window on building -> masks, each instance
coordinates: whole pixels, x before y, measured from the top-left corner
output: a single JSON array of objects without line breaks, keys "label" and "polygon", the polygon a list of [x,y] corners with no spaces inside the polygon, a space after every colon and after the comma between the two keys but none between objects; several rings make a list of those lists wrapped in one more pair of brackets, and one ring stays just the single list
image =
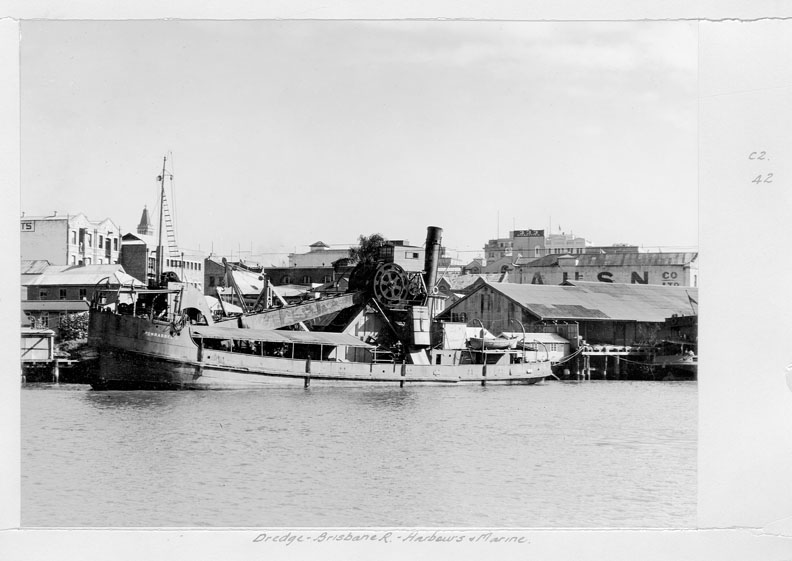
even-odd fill
[{"label": "window on building", "polygon": [[103,246],[104,248],[104,237],[101,235],[99,235],[98,240],[99,240],[98,247],[102,248]]},{"label": "window on building", "polygon": [[87,244],[88,247],[92,247],[92,234],[86,234],[86,238]]},{"label": "window on building", "polygon": [[306,275],[302,277],[302,284],[311,284],[311,280],[310,276]]},{"label": "window on building", "polygon": [[48,289],[46,288],[40,288],[39,291],[39,299],[43,300],[47,299],[48,295]]},{"label": "window on building", "polygon": [[89,265],[93,262],[92,261],[90,257],[86,257],[85,260],[85,265]]},{"label": "window on building", "polygon": [[281,284],[290,284],[292,279],[291,278],[290,276],[286,275],[281,280]]},{"label": "window on building", "polygon": [[215,285],[215,278],[214,276],[210,276],[209,279],[209,287],[214,287]]},{"label": "window on building", "polygon": [[323,278],[323,282],[326,283],[328,283],[332,281],[332,276],[330,275],[325,275]]},{"label": "window on building", "polygon": [[76,265],[77,263],[76,257],[75,255],[71,255],[71,263],[72,265]]},{"label": "window on building", "polygon": [[118,238],[113,238],[113,250],[116,251],[118,250]]},{"label": "window on building", "polygon": [[87,289],[85,288],[80,288],[79,291],[79,297],[80,299],[84,299],[87,298]]},{"label": "window on building", "polygon": [[67,290],[64,288],[60,288],[59,291],[59,299],[61,300],[65,300],[67,296]]},{"label": "window on building", "polygon": [[71,244],[77,245],[77,232],[75,231],[71,231]]}]

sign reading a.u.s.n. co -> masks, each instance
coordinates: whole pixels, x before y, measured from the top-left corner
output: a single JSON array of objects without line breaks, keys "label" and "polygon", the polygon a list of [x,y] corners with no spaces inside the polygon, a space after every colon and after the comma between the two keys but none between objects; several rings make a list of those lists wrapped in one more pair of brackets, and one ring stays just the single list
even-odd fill
[{"label": "sign reading a.u.s.n. co", "polygon": [[35,230],[35,222],[31,221],[21,221],[21,232],[34,232]]}]

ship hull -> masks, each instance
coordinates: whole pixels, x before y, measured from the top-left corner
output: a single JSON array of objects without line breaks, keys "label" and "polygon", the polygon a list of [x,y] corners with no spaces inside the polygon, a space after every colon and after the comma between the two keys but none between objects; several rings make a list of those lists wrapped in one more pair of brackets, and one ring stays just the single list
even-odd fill
[{"label": "ship hull", "polygon": [[[190,326],[175,331],[172,325],[147,319],[98,311],[91,314],[89,338],[99,357],[90,381],[93,388],[98,390],[169,389],[251,389],[276,386],[294,386],[367,384],[422,385],[483,384],[534,384],[551,375],[550,362],[518,363],[505,365],[457,364],[435,365],[308,360],[234,353],[200,348],[190,335]],[[229,326],[229,338],[236,330]]]}]

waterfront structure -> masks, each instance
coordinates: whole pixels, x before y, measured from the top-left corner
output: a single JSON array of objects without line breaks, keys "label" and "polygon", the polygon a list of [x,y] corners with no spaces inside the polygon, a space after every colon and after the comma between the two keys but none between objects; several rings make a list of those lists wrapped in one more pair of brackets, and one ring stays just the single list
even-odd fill
[{"label": "waterfront structure", "polygon": [[117,287],[122,284],[127,285],[143,286],[143,283],[127,274],[120,264],[72,266],[66,265],[51,265],[41,268],[40,262],[22,263],[26,274],[22,274],[22,287],[24,292],[21,307],[29,326],[56,330],[61,317],[71,313],[88,312],[88,301],[93,298],[97,285]]},{"label": "waterfront structure", "polygon": [[111,264],[118,262],[120,249],[120,229],[109,217],[99,221],[93,221],[87,218],[85,214],[79,213],[75,215],[60,215],[56,212],[51,216],[21,216],[20,221],[21,230],[20,237],[20,254],[22,260],[46,260],[53,265],[78,265]]},{"label": "waterfront structure", "polygon": [[690,314],[698,307],[693,304],[698,300],[697,289],[679,286],[591,282],[568,282],[562,285],[548,285],[505,283],[490,283],[481,278],[465,297],[447,308],[439,317],[455,322],[467,322],[475,318],[482,322],[483,327],[494,333],[514,329],[514,320],[521,322],[527,331],[541,331],[544,326],[566,326],[562,329],[553,329],[575,344],[578,336],[590,344],[629,345],[649,344],[655,341],[667,317]]},{"label": "waterfront structure", "polygon": [[525,259],[518,259],[510,278],[514,282],[529,284],[560,284],[566,281],[594,281],[604,283],[622,283],[696,287],[698,283],[698,252],[679,252],[665,253],[611,252],[605,253],[570,255],[549,255],[537,260]]}]

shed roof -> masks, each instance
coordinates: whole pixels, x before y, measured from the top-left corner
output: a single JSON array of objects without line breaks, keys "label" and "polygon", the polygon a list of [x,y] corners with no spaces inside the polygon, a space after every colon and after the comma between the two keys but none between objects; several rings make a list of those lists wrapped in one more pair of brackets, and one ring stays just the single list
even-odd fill
[{"label": "shed roof", "polygon": [[450,291],[454,292],[459,291],[471,286],[480,279],[484,279],[486,281],[496,282],[501,278],[501,273],[493,273],[489,274],[472,274],[449,276],[445,276],[441,278],[448,284]]},{"label": "shed roof", "polygon": [[518,265],[533,267],[553,267],[561,265],[568,261],[573,261],[576,266],[586,267],[653,266],[686,265],[696,260],[698,256],[698,252],[643,253],[631,252],[623,253],[607,253],[564,255],[551,254],[538,259],[528,260],[522,259],[518,260]]},{"label": "shed roof", "polygon": [[655,285],[591,282],[575,281],[562,285],[542,285],[503,283],[482,283],[482,287],[487,286],[507,297],[539,318],[547,320],[608,320],[654,322],[661,322],[674,314],[688,314],[692,311],[690,298],[698,300],[697,288]]},{"label": "shed roof", "polygon": [[104,264],[98,265],[70,266],[66,267],[57,265],[48,267],[44,272],[26,281],[26,286],[86,286],[95,285],[109,276],[109,284],[133,284],[137,286],[146,286],[142,282],[127,274],[120,264]]},{"label": "shed roof", "polygon": [[50,262],[47,260],[21,260],[21,265],[20,272],[22,275],[39,274],[43,273],[46,268],[50,266]]}]

